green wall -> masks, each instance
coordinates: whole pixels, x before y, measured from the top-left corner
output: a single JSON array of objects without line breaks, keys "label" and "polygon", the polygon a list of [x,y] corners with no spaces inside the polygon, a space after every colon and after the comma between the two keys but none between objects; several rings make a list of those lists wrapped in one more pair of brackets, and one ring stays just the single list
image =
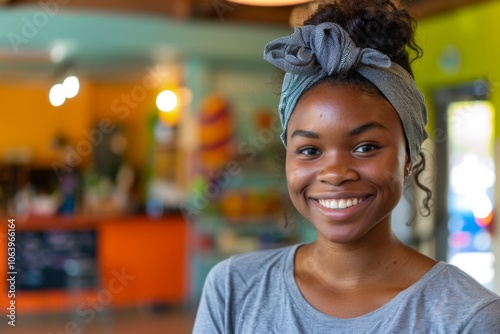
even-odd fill
[{"label": "green wall", "polygon": [[[430,112],[428,129],[431,134],[434,127],[434,114],[432,96],[433,90],[439,87],[480,79],[485,79],[489,82],[491,91],[491,99],[496,110],[500,112],[500,67],[498,61],[500,57],[500,1],[495,1],[465,7],[459,10],[419,21],[417,32],[417,40],[424,50],[424,57],[414,63],[414,70],[418,86],[426,96]],[[500,288],[500,234],[496,233],[493,236],[493,251],[497,260],[494,265],[495,274],[494,291],[499,294]],[[495,117],[496,151],[500,148],[500,117]],[[496,158],[496,174],[500,176],[499,154]],[[495,207],[500,207],[499,196],[495,197]],[[495,193],[500,193],[498,182],[495,186]],[[495,225],[499,226],[498,217],[495,217]],[[449,53],[450,48],[456,51]]]},{"label": "green wall", "polygon": [[[456,84],[482,78],[489,80],[491,91],[491,98],[496,110],[500,110],[500,97],[498,93],[500,86],[500,66],[498,62],[500,58],[500,2],[496,1],[465,7],[459,10],[418,21],[417,40],[424,51],[424,57],[414,62],[413,66],[418,86],[425,93],[430,111],[429,128],[433,128],[434,122],[432,94],[434,89],[444,86]],[[495,129],[500,129],[500,117],[496,117]],[[498,137],[500,132],[496,131]]]}]

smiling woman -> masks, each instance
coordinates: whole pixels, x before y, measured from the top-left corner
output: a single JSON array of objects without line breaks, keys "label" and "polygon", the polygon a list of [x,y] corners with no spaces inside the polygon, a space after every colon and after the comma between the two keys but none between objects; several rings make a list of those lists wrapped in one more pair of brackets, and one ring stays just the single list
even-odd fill
[{"label": "smiling woman", "polygon": [[500,333],[500,298],[454,266],[428,258],[399,241],[391,230],[391,213],[401,198],[404,184],[413,171],[416,184],[428,195],[423,204],[426,209],[431,192],[418,181],[426,163],[420,147],[426,138],[427,111],[424,100],[413,79],[409,51],[422,52],[414,41],[414,19],[404,10],[399,9],[389,0],[339,0],[322,6],[291,35],[270,42],[265,49],[264,58],[285,72],[279,110],[283,130],[281,138],[286,147],[286,173],[289,195],[295,207],[318,230],[317,240],[311,243],[235,256],[218,264],[207,277],[194,328],[194,333],[459,333]]},{"label": "smiling woman", "polygon": [[347,242],[360,238],[370,231],[375,224],[382,224],[390,231],[390,213],[399,201],[402,194],[404,175],[409,165],[404,135],[400,120],[395,110],[383,96],[367,94],[354,85],[333,85],[328,82],[316,86],[303,95],[289,120],[287,146],[286,170],[289,191],[292,202],[301,214],[317,228],[319,239],[324,238],[337,242]]}]

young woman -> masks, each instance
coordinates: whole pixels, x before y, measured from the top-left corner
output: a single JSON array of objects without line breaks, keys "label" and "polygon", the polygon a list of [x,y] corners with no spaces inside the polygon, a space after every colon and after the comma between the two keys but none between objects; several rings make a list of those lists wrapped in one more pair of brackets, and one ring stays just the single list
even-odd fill
[{"label": "young woman", "polygon": [[265,48],[265,59],[286,72],[284,79],[279,111],[283,128],[282,139],[286,147],[286,175],[289,193],[294,206],[317,229],[318,237],[313,243],[234,256],[213,268],[206,281],[194,328],[195,333],[500,333],[500,298],[456,267],[428,258],[400,242],[391,231],[391,213],[400,199],[405,181],[414,172],[417,185],[429,192],[417,179],[426,164],[420,148],[427,135],[425,129],[427,114],[423,96],[416,88],[412,75],[408,50],[421,51],[413,42],[414,21],[406,11],[398,9],[388,0],[345,0],[320,6],[314,15],[291,35],[270,42]]}]

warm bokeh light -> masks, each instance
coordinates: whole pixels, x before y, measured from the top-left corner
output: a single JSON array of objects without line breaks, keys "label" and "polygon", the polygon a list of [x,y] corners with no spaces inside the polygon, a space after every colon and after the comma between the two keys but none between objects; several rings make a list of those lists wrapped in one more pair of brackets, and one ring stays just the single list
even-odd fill
[{"label": "warm bokeh light", "polygon": [[64,90],[66,99],[67,98],[71,98],[75,97],[78,93],[80,88],[80,84],[78,79],[76,76],[72,75],[73,76],[68,76],[63,82]]},{"label": "warm bokeh light", "polygon": [[60,106],[64,103],[66,98],[64,86],[61,84],[55,84],[51,89],[49,93],[49,100],[52,105],[56,107]]},{"label": "warm bokeh light", "polygon": [[478,226],[485,228],[490,228],[490,225],[493,221],[493,211],[490,211],[488,215],[485,217],[480,218],[480,217],[475,216],[474,219],[474,220]]},{"label": "warm bokeh light", "polygon": [[176,94],[173,91],[169,90],[165,90],[161,92],[160,92],[157,97],[156,102],[158,109],[159,109],[164,112],[170,112],[174,110],[176,108],[178,101]]}]

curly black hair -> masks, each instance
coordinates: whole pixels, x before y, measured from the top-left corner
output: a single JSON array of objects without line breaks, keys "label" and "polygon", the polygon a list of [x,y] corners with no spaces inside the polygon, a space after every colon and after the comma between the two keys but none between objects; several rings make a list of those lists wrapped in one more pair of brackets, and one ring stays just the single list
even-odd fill
[{"label": "curly black hair", "polygon": [[[400,65],[413,76],[412,70],[410,65],[413,60],[420,58],[423,54],[422,50],[414,40],[416,21],[405,9],[399,9],[389,0],[343,0],[320,4],[316,11],[302,24],[307,25],[316,25],[326,22],[334,22],[344,28],[358,47],[375,49],[389,56],[392,61]],[[410,51],[415,54],[410,57]]]}]

